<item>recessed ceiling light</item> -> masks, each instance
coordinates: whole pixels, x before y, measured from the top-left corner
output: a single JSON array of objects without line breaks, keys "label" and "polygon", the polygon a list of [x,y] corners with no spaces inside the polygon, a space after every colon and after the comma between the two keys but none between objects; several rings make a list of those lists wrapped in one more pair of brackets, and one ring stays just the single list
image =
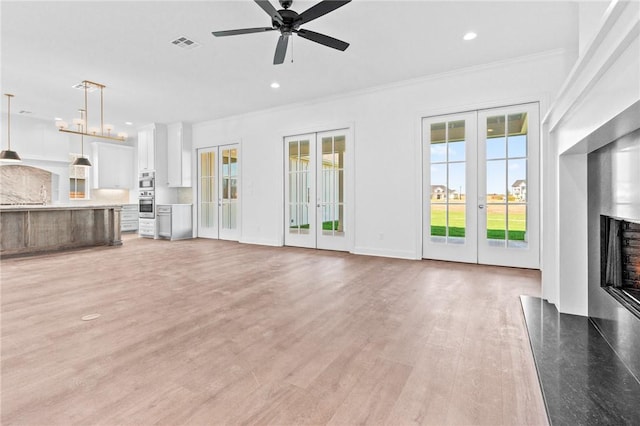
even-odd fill
[{"label": "recessed ceiling light", "polygon": [[467,41],[475,39],[477,36],[477,34],[473,32],[467,32],[463,37],[464,40]]},{"label": "recessed ceiling light", "polygon": [[133,123],[128,121],[124,123],[126,124],[124,125],[129,125],[129,126],[133,125]]},{"label": "recessed ceiling light", "polygon": [[280,87],[280,84],[278,82],[275,82],[271,83],[270,87],[274,89],[276,89]]}]

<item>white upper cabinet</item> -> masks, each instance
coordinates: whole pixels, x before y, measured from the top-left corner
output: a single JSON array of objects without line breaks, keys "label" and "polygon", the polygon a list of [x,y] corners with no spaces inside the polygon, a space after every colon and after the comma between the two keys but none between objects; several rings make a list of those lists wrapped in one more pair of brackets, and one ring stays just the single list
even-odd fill
[{"label": "white upper cabinet", "polygon": [[135,188],[134,175],[134,149],[129,146],[98,142],[92,143],[92,187],[96,189],[100,188],[121,189],[130,189]]},{"label": "white upper cabinet", "polygon": [[155,125],[151,125],[140,129],[138,132],[138,171],[147,170],[155,170]]},{"label": "white upper cabinet", "polygon": [[145,126],[138,129],[138,172],[143,171],[151,170],[155,171],[155,179],[157,187],[164,187],[168,186],[167,169],[167,126],[163,124],[154,123]]},{"label": "white upper cabinet", "polygon": [[168,154],[167,158],[168,184],[169,187],[191,187],[191,149],[192,145],[191,138],[191,124],[181,123],[167,125],[168,135]]}]

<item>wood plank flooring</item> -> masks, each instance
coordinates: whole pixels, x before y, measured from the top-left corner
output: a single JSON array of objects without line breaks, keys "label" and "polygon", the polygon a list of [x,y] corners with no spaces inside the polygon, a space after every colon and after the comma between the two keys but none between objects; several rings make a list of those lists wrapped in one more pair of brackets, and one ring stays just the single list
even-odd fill
[{"label": "wood plank flooring", "polygon": [[[104,247],[1,261],[2,299],[2,346],[1,421],[2,425],[137,424],[274,424],[507,425],[548,424],[519,302],[519,295],[540,296],[540,275],[534,271],[430,261],[408,261],[293,248],[275,248],[204,239],[168,242],[128,237],[122,247]],[[96,312],[102,316],[92,321],[81,321],[82,316]]]}]

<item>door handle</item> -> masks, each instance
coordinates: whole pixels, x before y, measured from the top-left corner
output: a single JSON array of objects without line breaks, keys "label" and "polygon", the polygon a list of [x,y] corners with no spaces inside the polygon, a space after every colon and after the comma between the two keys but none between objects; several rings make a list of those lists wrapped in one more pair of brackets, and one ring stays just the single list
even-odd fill
[{"label": "door handle", "polygon": [[484,209],[485,206],[483,204],[479,204],[481,205],[478,205],[479,210],[480,209]]}]

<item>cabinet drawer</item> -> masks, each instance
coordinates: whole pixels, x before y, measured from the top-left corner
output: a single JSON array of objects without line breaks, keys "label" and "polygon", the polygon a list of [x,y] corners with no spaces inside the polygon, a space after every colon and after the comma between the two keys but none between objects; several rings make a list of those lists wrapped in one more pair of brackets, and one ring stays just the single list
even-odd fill
[{"label": "cabinet drawer", "polygon": [[122,205],[122,212],[132,212],[130,211],[137,212],[138,210],[138,204],[124,204],[126,205]]},{"label": "cabinet drawer", "polygon": [[122,222],[127,221],[136,221],[137,223],[138,217],[138,213],[137,211],[133,212],[129,211],[122,211],[121,214],[121,220]]},{"label": "cabinet drawer", "polygon": [[138,229],[138,222],[136,221],[124,221],[122,222],[121,223],[121,231],[133,231]]},{"label": "cabinet drawer", "polygon": [[140,224],[139,227],[139,231],[142,233],[150,234],[154,234],[155,232],[155,227],[154,225],[148,226],[150,225],[144,225]]},{"label": "cabinet drawer", "polygon": [[172,207],[171,206],[159,205],[157,207],[157,213],[160,214],[168,214],[170,215],[172,211]]}]

